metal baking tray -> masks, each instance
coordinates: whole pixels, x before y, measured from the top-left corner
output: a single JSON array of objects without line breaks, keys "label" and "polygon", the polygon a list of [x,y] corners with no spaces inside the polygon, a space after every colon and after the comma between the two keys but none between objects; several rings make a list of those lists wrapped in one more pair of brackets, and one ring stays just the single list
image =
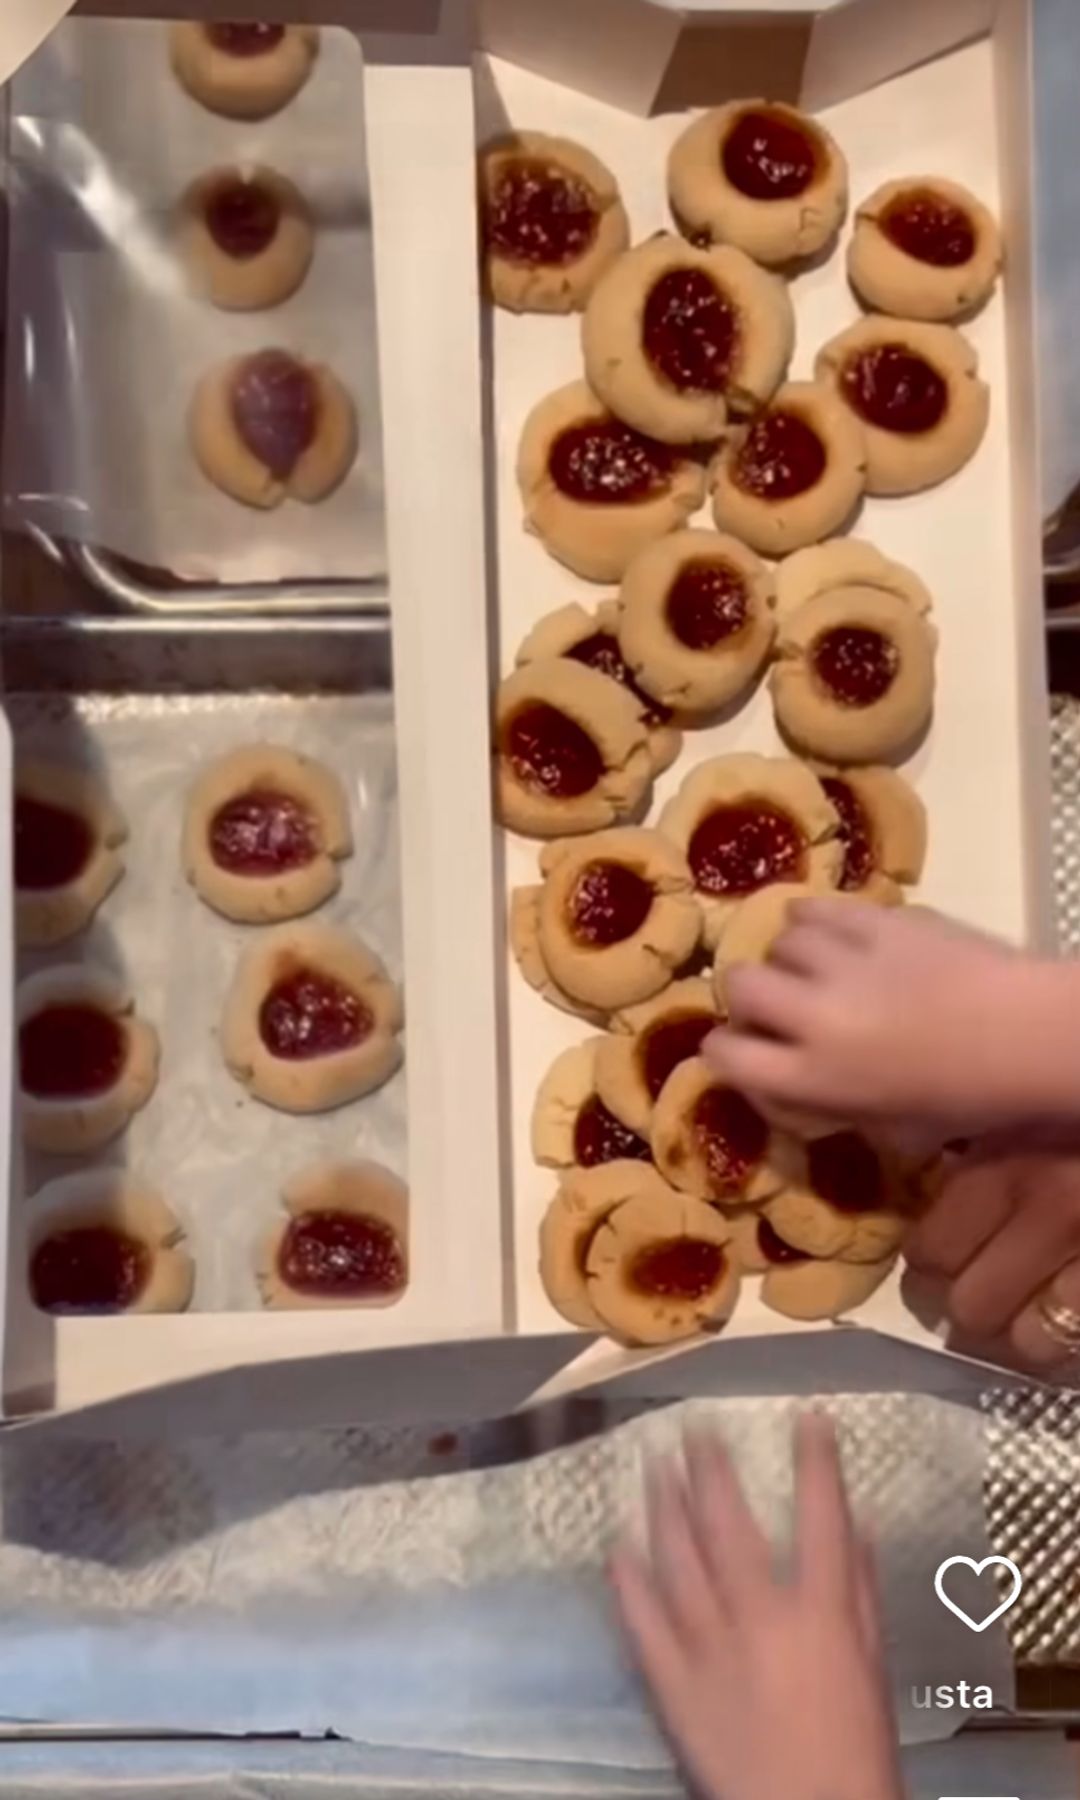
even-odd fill
[{"label": "metal baking tray", "polygon": [[[85,961],[124,970],[140,1010],[160,1031],[163,1056],[159,1087],[121,1139],[76,1160],[26,1151],[22,1190],[29,1194],[74,1169],[126,1161],[165,1195],[183,1224],[196,1266],[193,1314],[251,1314],[261,1310],[253,1269],[254,1251],[280,1215],[280,1172],[361,1154],[407,1174],[406,1090],[402,1075],[357,1105],[312,1118],[293,1118],[249,1100],[224,1073],[218,1040],[222,1006],[247,934],[199,903],[182,875],[179,826],[191,780],[203,764],[240,743],[267,740],[292,746],[335,769],[349,797],[355,847],[337,893],[319,916],[359,936],[383,957],[396,980],[403,977],[396,768],[389,631],[384,621],[141,620],[59,618],[5,621],[0,637],[5,708],[18,752],[100,767],[130,824],[125,878],[80,938],[55,950],[19,954],[20,974],[53,962]],[[13,1389],[34,1385],[65,1353],[61,1327],[37,1344],[20,1290],[12,1299]]]}]

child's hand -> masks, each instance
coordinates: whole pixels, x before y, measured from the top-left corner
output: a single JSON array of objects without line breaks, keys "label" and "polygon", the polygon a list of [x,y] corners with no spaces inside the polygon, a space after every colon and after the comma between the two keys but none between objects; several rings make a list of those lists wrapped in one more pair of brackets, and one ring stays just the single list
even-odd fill
[{"label": "child's hand", "polygon": [[1044,1029],[1049,990],[1061,970],[1026,958],[1006,946],[920,909],[889,909],[826,899],[796,902],[766,965],[737,968],[728,975],[731,1025],[708,1038],[703,1051],[711,1066],[732,1084],[769,1102],[867,1123],[939,1127],[942,1137],[965,1135],[1012,1120],[1029,1105],[1045,1111],[1035,1066],[1051,1032]]},{"label": "child's hand", "polygon": [[790,1571],[776,1572],[769,1543],[758,1528],[729,1461],[717,1444],[699,1441],[688,1448],[688,1481],[671,1469],[657,1472],[650,1494],[648,1560],[628,1548],[617,1556],[613,1571],[625,1626],[663,1722],[692,1785],[711,1800],[902,1800],[893,1719],[883,1671],[879,1617],[868,1551],[854,1536],[831,1426],[811,1414],[798,1422],[794,1563]]}]

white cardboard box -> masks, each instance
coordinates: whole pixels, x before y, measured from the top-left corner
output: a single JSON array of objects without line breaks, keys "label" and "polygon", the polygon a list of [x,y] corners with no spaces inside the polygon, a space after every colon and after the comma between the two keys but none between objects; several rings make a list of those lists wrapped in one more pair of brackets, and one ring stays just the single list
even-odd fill
[{"label": "white cardboard box", "polygon": [[[474,222],[472,81],[461,9],[445,6],[436,32],[426,0],[401,0],[388,38],[386,5],[264,0],[199,8],[241,15],[344,17],[364,34],[381,348],[401,790],[414,1241],[411,1296],[390,1312],[60,1321],[31,1380],[30,1318],[14,1308],[5,1335],[8,1392],[61,1411],[226,1370],[251,1375],[184,1389],[193,1406],[232,1404],[241,1418],[257,1387],[271,1413],[288,1393],[308,1418],[413,1414],[497,1412],[542,1394],[622,1376],[688,1391],[725,1382],[800,1388],[833,1382],[839,1338],[857,1361],[859,1332],[803,1331],[750,1304],[731,1334],[767,1335],[748,1358],[726,1340],[657,1358],[570,1336],[547,1304],[535,1275],[536,1226],[553,1183],[527,1159],[528,1114],[539,1075],[576,1026],[545,1009],[508,968],[501,920],[507,883],[530,878],[535,847],[502,841],[490,822],[487,717],[493,665],[507,666],[528,622],[579,588],[520,535],[509,471],[523,413],[543,392],[576,374],[573,320],[495,318],[481,340]],[[481,127],[492,104],[519,123],[578,134],[615,164],[640,233],[662,224],[662,160],[679,118],[639,116],[705,66],[739,66],[752,36],[776,47],[787,90],[836,102],[827,115],[851,161],[855,197],[896,169],[957,175],[1000,206],[1010,258],[1004,292],[971,327],[993,390],[992,428],[976,462],[946,489],[905,501],[871,503],[859,529],[921,571],[937,594],[942,643],[936,725],[912,772],[930,804],[932,843],[926,897],[1016,939],[1048,939],[1047,778],[1037,526],[1030,220],[1030,0],[849,0],[824,12],[672,8],[656,0],[486,0],[479,31],[501,59],[479,73]],[[816,345],[855,312],[833,267],[799,279],[797,373]],[[760,697],[723,735],[699,734],[679,761],[772,741]],[[917,1347],[937,1344],[886,1287],[859,1319]],[[902,1385],[957,1385],[959,1368],[874,1348]],[[419,1225],[424,1215],[460,1221],[433,1256]],[[15,43],[27,46],[38,0],[16,0]],[[10,63],[9,3],[0,32],[0,68]],[[486,472],[481,398],[495,422]],[[497,515],[484,521],[485,474],[492,476]],[[132,12],[121,0],[95,0],[94,12]],[[497,537],[499,573],[484,551],[487,528]]]}]

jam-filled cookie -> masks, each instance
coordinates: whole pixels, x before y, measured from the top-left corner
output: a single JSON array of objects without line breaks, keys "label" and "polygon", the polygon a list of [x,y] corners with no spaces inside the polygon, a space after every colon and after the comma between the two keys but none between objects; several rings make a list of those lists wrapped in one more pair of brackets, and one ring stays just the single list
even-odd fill
[{"label": "jam-filled cookie", "polygon": [[558,1312],[571,1323],[585,1330],[602,1331],[605,1325],[591,1303],[586,1268],[587,1252],[599,1227],[615,1209],[633,1201],[647,1200],[676,1212],[678,1199],[649,1163],[623,1158],[588,1168],[574,1167],[565,1173],[540,1225],[540,1276],[549,1299]]},{"label": "jam-filled cookie", "polygon": [[500,137],[483,146],[479,161],[481,228],[488,290],[496,304],[515,312],[566,313],[583,308],[598,279],[629,243],[629,225],[614,176],[592,152],[567,139],[526,131]]},{"label": "jam-filled cookie", "polygon": [[497,810],[502,823],[527,836],[554,837],[602,829],[632,815],[642,805],[652,779],[653,764],[639,706],[629,691],[593,668],[569,658],[542,658],[518,668],[500,684],[496,700],[494,738]]},{"label": "jam-filled cookie", "polygon": [[673,444],[703,443],[721,436],[729,410],[746,413],[770,398],[783,380],[794,344],[794,313],[786,284],[731,246],[700,250],[671,234],[659,234],[620,257],[598,284],[585,311],[582,335],[586,377],[593,390],[619,419],[654,438]]},{"label": "jam-filled cookie", "polygon": [[817,381],[828,383],[863,429],[866,448],[866,491],[873,495],[898,495],[918,491],[944,481],[972,458],[982,441],[989,418],[989,388],[978,376],[978,358],[972,345],[950,325],[869,316],[856,323],[821,347],[814,364]]},{"label": "jam-filled cookie", "polygon": [[256,1100],[291,1113],[315,1113],[334,1109],[357,1099],[385,1083],[402,1063],[400,1036],[403,1020],[400,993],[377,956],[360,940],[335,927],[307,923],[267,930],[241,958],[226,1003],[221,1032],[222,1055],[231,1073]]},{"label": "jam-filled cookie", "polygon": [[519,648],[515,661],[517,667],[552,657],[567,657],[619,683],[637,703],[654,775],[662,772],[674,762],[682,745],[682,733],[673,721],[673,710],[638,687],[618,643],[619,611],[616,600],[604,600],[591,611],[572,601],[544,616],[531,630]]},{"label": "jam-filled cookie", "polygon": [[408,1192],[403,1182],[389,1170],[371,1161],[319,1164],[296,1173],[285,1185],[282,1196],[286,1219],[274,1227],[257,1253],[255,1274],[263,1305],[273,1309],[305,1309],[319,1307],[386,1307],[400,1300],[408,1282]]},{"label": "jam-filled cookie", "polygon": [[910,568],[885,556],[868,541],[846,537],[807,547],[784,559],[776,570],[775,607],[778,619],[785,620],[805,601],[839,587],[857,586],[880,589],[906,602],[919,614],[926,615],[932,611],[932,598],[924,583]]},{"label": "jam-filled cookie", "polygon": [[840,820],[839,834],[845,855],[837,888],[870,901],[891,894],[894,884],[912,885],[920,881],[925,861],[927,841],[927,813],[921,798],[903,777],[887,766],[854,767],[843,770],[820,764],[814,769]]},{"label": "jam-filled cookie", "polygon": [[964,186],[937,177],[910,177],[885,183],[858,207],[848,255],[848,273],[853,286],[868,308],[910,319],[949,322],[980,306],[993,290],[1002,261],[1001,237],[994,216]]},{"label": "jam-filled cookie", "polygon": [[358,445],[356,413],[351,397],[327,366],[305,362],[283,349],[269,348],[251,355],[234,357],[204,375],[194,393],[189,422],[192,447],[199,466],[210,481],[236,501],[263,510],[275,509],[288,497],[311,505],[328,497],[347,476],[355,461]]},{"label": "jam-filled cookie", "polygon": [[102,783],[87,772],[68,765],[26,761],[18,764],[14,780],[13,863],[17,942],[23,948],[47,948],[65,941],[82,931],[125,872],[119,851],[128,836],[126,822]]},{"label": "jam-filled cookie", "polygon": [[714,463],[711,476],[713,513],[717,527],[738,537],[764,556],[780,557],[837,532],[856,510],[866,486],[867,454],[865,432],[852,412],[824,382],[795,382],[780,388],[770,404],[747,424],[732,430]]},{"label": "jam-filled cookie", "polygon": [[194,1264],[182,1244],[184,1233],[180,1222],[156,1191],[123,1169],[100,1168],[67,1176],[44,1185],[29,1201],[27,1282],[32,1300],[41,1311],[57,1314],[170,1313],[186,1310],[194,1287]]},{"label": "jam-filled cookie", "polygon": [[566,1049],[553,1061],[537,1093],[531,1120],[531,1147],[535,1162],[555,1168],[589,1167],[621,1159],[651,1161],[651,1151],[647,1135],[641,1135],[601,1098],[596,1081],[597,1054],[606,1040],[602,1034]]},{"label": "jam-filled cookie", "polygon": [[554,391],[534,407],[525,424],[518,453],[517,474],[527,529],[538,535],[551,555],[587,580],[618,581],[634,554],[645,544],[680,526],[703,503],[706,474],[698,460],[641,433],[615,417],[582,380]]},{"label": "jam-filled cookie", "polygon": [[713,987],[717,1006],[726,1012],[729,1002],[728,973],[741,965],[768,961],[774,945],[787,928],[789,908],[796,902],[829,893],[834,900],[873,899],[877,904],[894,905],[902,903],[902,891],[893,883],[882,880],[872,894],[866,892],[856,895],[807,883],[783,883],[762,889],[741,901],[724,923],[716,950],[713,972]]},{"label": "jam-filled cookie", "polygon": [[842,1317],[866,1301],[888,1276],[897,1261],[895,1252],[874,1263],[853,1263],[831,1258],[815,1258],[789,1244],[771,1222],[772,1202],[757,1210],[730,1215],[733,1250],[744,1274],[764,1276],[759,1294],[764,1304],[783,1315],[809,1322]]},{"label": "jam-filled cookie", "polygon": [[695,119],[674,143],[668,163],[668,192],[673,213],[681,230],[694,242],[733,244],[759,262],[776,267],[817,254],[832,242],[845,216],[847,204],[847,167],[838,145],[821,124],[791,106],[759,100],[730,102]]},{"label": "jam-filled cookie", "polygon": [[704,1038],[722,1021],[709,981],[699,976],[674,981],[657,996],[612,1014],[609,1032],[594,1041],[593,1078],[602,1104],[648,1140],[655,1104],[670,1075],[680,1064],[698,1055]]},{"label": "jam-filled cookie", "polygon": [[547,1001],[561,1010],[582,1018],[598,1027],[606,1026],[607,1016],[602,1009],[577,1001],[560,989],[547,967],[540,947],[539,926],[539,903],[543,888],[539,884],[516,888],[512,893],[509,906],[508,935],[509,946],[524,980]]},{"label": "jam-filled cookie", "polygon": [[629,1345],[660,1344],[718,1330],[732,1314],[738,1299],[741,1273],[731,1247],[730,1225],[715,1208],[671,1192],[634,1198],[609,1213],[592,1236],[585,1260],[588,1301],[610,1333]]},{"label": "jam-filled cookie", "polygon": [[316,242],[310,210],[295,184],[267,167],[219,167],[199,177],[187,190],[180,209],[180,244],[194,291],[222,309],[242,311],[267,309],[282,303],[300,288],[310,268]]},{"label": "jam-filled cookie", "polygon": [[699,1056],[682,1061],[670,1075],[656,1101],[652,1117],[651,1138],[654,1159],[660,1172],[676,1187],[705,1200],[733,1205],[754,1204],[777,1192],[783,1179],[774,1165],[774,1135],[767,1121],[744,1096],[720,1080]]},{"label": "jam-filled cookie", "polygon": [[221,914],[240,923],[275,923],[313,911],[340,888],[340,863],[353,852],[347,802],[337,777],[321,764],[281,745],[258,744],[231,751],[211,764],[198,778],[188,794],[181,849],[186,877],[203,900]]},{"label": "jam-filled cookie", "polygon": [[617,615],[619,646],[637,684],[678,715],[698,716],[719,710],[736,700],[755,680],[770,653],[774,636],[772,573],[753,551],[728,534],[688,528],[673,533],[642,550],[631,563],[620,586]]},{"label": "jam-filled cookie", "polygon": [[538,911],[539,946],[544,963],[560,989],[577,1002],[606,1013],[646,999],[662,990],[695,950],[701,933],[701,917],[687,860],[673,844],[656,831],[632,827],[599,832],[584,839],[558,841],[547,846],[539,858],[544,881]]},{"label": "jam-filled cookie", "polygon": [[659,829],[686,855],[703,913],[705,944],[714,950],[725,918],[742,898],[774,883],[804,881],[823,886],[833,885],[840,874],[843,851],[837,835],[840,820],[816,776],[803,764],[790,758],[770,758],[750,752],[711,759],[691,771],[662,812]]},{"label": "jam-filled cookie", "polygon": [[269,23],[211,21],[180,23],[170,29],[169,42],[172,67],[179,82],[192,97],[210,111],[232,118],[249,120],[269,117],[287,105],[307,82],[319,49],[319,33],[314,26]]},{"label": "jam-filled cookie", "polygon": [[781,626],[770,682],[778,726],[790,741],[809,754],[842,764],[896,760],[904,755],[928,724],[933,710],[936,633],[932,625],[905,602],[881,590],[856,586],[834,589],[802,604]]},{"label": "jam-filled cookie", "polygon": [[54,966],[32,974],[19,987],[16,1000],[21,1123],[24,1141],[33,1148],[52,1154],[75,1155],[96,1149],[117,1136],[150,1098],[157,1083],[160,1043],[153,1027],[135,1016],[132,996],[113,973],[86,965]]},{"label": "jam-filled cookie", "polygon": [[785,1242],[808,1255],[858,1263],[876,1263],[898,1251],[912,1206],[900,1163],[855,1130],[847,1129],[821,1134],[804,1143],[785,1139],[776,1149],[777,1162],[785,1177],[785,1186],[766,1203],[766,1216]]}]

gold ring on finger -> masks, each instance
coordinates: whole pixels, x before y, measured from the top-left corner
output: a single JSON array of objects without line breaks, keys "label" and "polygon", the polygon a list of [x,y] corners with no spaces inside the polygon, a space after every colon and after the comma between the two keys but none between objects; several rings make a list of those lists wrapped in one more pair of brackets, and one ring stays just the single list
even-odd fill
[{"label": "gold ring on finger", "polygon": [[1055,1343],[1074,1356],[1080,1356],[1080,1312],[1069,1306],[1056,1300],[1047,1292],[1038,1297],[1036,1307],[1040,1322],[1047,1336]]}]

